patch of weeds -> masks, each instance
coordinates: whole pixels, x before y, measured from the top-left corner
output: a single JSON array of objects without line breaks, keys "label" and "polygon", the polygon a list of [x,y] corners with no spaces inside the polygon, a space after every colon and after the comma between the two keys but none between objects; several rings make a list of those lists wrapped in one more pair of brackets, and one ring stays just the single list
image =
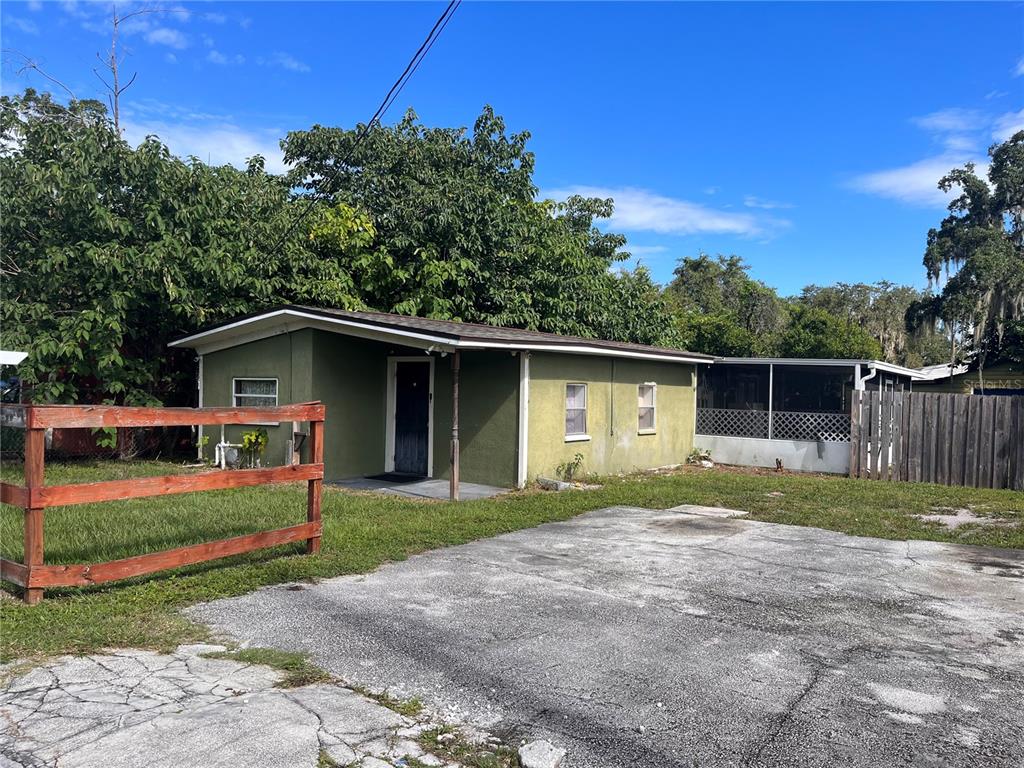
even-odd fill
[{"label": "patch of weeds", "polygon": [[423,749],[440,758],[456,762],[467,768],[522,768],[517,751],[505,745],[477,744],[470,741],[458,731],[449,727],[441,726],[423,731],[418,738],[418,743]]},{"label": "patch of weeds", "polygon": [[340,764],[329,755],[322,747],[319,751],[316,768],[342,768]]},{"label": "patch of weeds", "polygon": [[383,706],[399,714],[411,719],[415,719],[421,715],[424,709],[422,701],[417,698],[405,699],[400,699],[391,695],[386,691],[379,694],[371,691],[363,686],[351,685],[350,688],[364,697],[372,699]]},{"label": "patch of weeds", "polygon": [[275,686],[281,688],[296,688],[318,683],[332,681],[332,676],[311,662],[305,654],[282,651],[268,648],[247,648],[235,650],[213,652],[202,654],[204,658],[227,659],[249,664],[266,666],[285,672],[284,676]]}]

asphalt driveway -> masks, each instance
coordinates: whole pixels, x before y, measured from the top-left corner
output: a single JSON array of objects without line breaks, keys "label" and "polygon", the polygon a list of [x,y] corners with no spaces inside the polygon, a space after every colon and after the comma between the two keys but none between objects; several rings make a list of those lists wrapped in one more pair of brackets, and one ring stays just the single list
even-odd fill
[{"label": "asphalt driveway", "polygon": [[1020,552],[852,537],[828,531],[666,511],[612,508],[574,519],[421,555],[362,576],[338,578],[312,586],[277,587],[191,609],[190,615],[247,644],[309,652],[317,663],[349,682],[421,699],[432,707],[463,717],[513,740],[545,738],[570,750],[566,765],[581,768],[613,766],[1024,766],[1024,556]]}]

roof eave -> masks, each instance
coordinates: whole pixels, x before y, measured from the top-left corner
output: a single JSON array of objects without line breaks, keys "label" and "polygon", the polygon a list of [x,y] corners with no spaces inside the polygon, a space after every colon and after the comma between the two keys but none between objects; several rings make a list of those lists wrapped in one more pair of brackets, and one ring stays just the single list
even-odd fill
[{"label": "roof eave", "polygon": [[459,349],[506,349],[510,351],[544,351],[630,358],[687,364],[710,363],[716,358],[691,353],[654,350],[628,350],[602,346],[598,341],[592,344],[571,342],[547,343],[541,341],[497,340],[458,337],[450,334],[420,331],[392,326],[372,320],[345,318],[332,313],[322,313],[293,306],[287,306],[227,323],[174,340],[167,345],[172,348],[193,349],[200,355],[304,328],[311,327],[337,332],[342,327],[346,333],[366,338],[443,352]]}]

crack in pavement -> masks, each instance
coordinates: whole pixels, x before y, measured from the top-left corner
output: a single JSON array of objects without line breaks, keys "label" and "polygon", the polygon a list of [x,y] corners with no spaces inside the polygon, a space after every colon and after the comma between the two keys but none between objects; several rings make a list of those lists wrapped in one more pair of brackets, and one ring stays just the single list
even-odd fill
[{"label": "crack in pavement", "polygon": [[288,690],[276,687],[283,675],[277,670],[256,664],[203,657],[204,653],[224,650],[223,646],[183,646],[171,655],[139,650],[80,657],[63,657],[11,677],[0,690],[0,758],[28,768],[116,768],[120,766],[174,766],[197,764],[213,754],[218,764],[252,764],[257,757],[262,768],[291,768],[305,763],[314,768],[321,748],[344,756],[346,763],[372,757],[388,765],[399,765],[405,757],[426,757],[414,739],[421,731],[442,723],[428,715],[410,719],[334,681]]}]

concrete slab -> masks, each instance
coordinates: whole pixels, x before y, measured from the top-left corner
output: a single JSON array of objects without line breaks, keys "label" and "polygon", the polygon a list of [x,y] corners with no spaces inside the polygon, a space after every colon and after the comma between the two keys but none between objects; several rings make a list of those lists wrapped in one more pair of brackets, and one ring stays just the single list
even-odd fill
[{"label": "concrete slab", "polygon": [[441,761],[424,751],[415,740],[416,734],[436,724],[427,717],[413,721],[342,685],[327,683],[286,690],[276,686],[282,675],[268,667],[228,660],[203,658],[202,653],[223,647],[183,646],[171,655],[135,649],[85,657],[62,657],[20,674],[13,665],[0,696],[0,768],[10,765],[37,768],[182,768],[189,765],[205,768],[316,768],[322,750],[338,764],[387,767],[408,765],[410,757],[421,760],[421,764],[440,765]]},{"label": "concrete slab", "polygon": [[[344,488],[385,493],[412,498],[438,500],[448,500],[450,491],[449,481],[442,479],[427,479],[406,483],[399,483],[368,478],[357,478],[330,483],[333,485]],[[489,498],[508,492],[510,489],[475,483],[459,482],[460,500],[469,500]]]},{"label": "concrete slab", "polygon": [[351,682],[423,699],[428,705],[499,733],[509,743],[542,738],[568,750],[565,767],[672,766],[1020,766],[1024,759],[1024,553],[926,542],[883,541],[814,529],[673,512],[614,507],[559,523],[424,554],[365,575],[329,580],[297,592],[279,586],[192,609],[189,614],[244,642],[309,652],[320,665]]}]

